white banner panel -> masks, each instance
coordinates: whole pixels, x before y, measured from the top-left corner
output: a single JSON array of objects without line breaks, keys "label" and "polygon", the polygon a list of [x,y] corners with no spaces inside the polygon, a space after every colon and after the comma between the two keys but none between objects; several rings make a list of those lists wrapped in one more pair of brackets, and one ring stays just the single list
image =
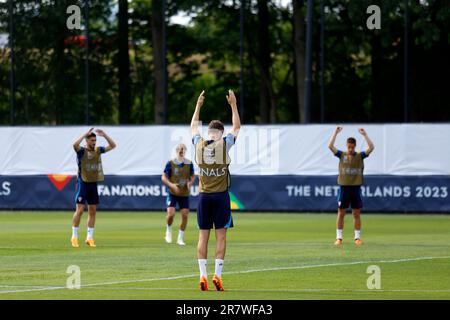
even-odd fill
[{"label": "white banner panel", "polygon": [[[334,125],[244,125],[230,154],[232,161],[230,169],[234,175],[337,175],[338,161],[327,148],[327,143],[334,129]],[[450,175],[450,124],[422,124],[356,125],[344,125],[344,131],[337,137],[336,148],[345,149],[346,138],[353,135],[357,140],[357,150],[364,150],[368,147],[363,138],[356,130],[360,127],[364,127],[375,144],[375,150],[370,157],[365,160],[365,173],[372,175]],[[73,141],[89,128],[85,126],[69,126],[65,127],[0,127],[0,175],[73,174],[77,171],[76,156],[72,146]],[[189,126],[100,126],[116,141],[118,148],[102,156],[105,174],[118,175],[150,175],[161,174],[167,160],[174,156],[175,146],[182,141],[188,148],[187,157],[194,158]],[[106,141],[99,136],[98,145],[106,145]],[[202,133],[206,137],[206,129]]]}]

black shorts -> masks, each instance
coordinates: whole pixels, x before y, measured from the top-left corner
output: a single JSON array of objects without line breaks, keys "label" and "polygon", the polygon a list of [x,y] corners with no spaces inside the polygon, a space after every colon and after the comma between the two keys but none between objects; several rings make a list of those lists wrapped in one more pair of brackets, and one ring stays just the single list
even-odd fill
[{"label": "black shorts", "polygon": [[77,186],[75,200],[76,204],[84,204],[87,202],[88,205],[95,205],[99,204],[99,198],[97,186],[97,182],[85,182],[80,178],[78,178],[77,182]]},{"label": "black shorts", "polygon": [[338,195],[338,207],[341,209],[347,209],[350,205],[352,209],[359,209],[363,207],[362,197],[361,192],[361,186],[340,186],[339,192]]},{"label": "black shorts", "polygon": [[189,209],[189,196],[179,196],[173,195],[169,193],[166,200],[167,207],[176,207],[177,203],[178,203],[179,210],[180,209]]},{"label": "black shorts", "polygon": [[230,204],[230,199],[228,191],[212,193],[200,193],[199,198],[197,212],[197,220],[199,229],[205,230],[216,229],[229,228],[233,228],[233,223]]}]

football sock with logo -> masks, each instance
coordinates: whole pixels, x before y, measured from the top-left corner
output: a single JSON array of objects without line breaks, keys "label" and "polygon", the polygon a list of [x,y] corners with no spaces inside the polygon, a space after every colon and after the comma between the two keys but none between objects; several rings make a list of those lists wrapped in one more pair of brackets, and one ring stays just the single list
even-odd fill
[{"label": "football sock with logo", "polygon": [[215,259],[215,273],[220,279],[222,275],[222,272],[224,261],[223,259]]},{"label": "football sock with logo", "polygon": [[78,238],[78,227],[72,227],[72,239],[77,238]]},{"label": "football sock with logo", "polygon": [[94,232],[94,228],[92,228],[88,227],[87,230],[87,240],[93,240]]},{"label": "football sock with logo", "polygon": [[206,272],[207,260],[205,259],[198,259],[199,268],[200,272],[200,277],[204,277],[207,278],[207,270]]}]

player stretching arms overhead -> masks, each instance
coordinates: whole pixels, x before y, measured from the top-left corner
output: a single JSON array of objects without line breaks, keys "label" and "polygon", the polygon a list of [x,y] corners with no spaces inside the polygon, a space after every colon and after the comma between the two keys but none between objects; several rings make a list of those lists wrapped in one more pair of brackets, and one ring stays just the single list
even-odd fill
[{"label": "player stretching arms overhead", "polygon": [[[99,201],[97,186],[97,182],[104,180],[101,158],[101,154],[113,149],[117,146],[110,137],[100,129],[96,130],[97,135],[105,138],[108,143],[108,147],[96,147],[96,135],[91,127],[89,131],[77,139],[73,144],[74,149],[77,154],[78,173],[76,197],[75,196],[76,206],[76,210],[73,217],[72,226],[72,234],[71,243],[73,247],[79,247],[78,240],[78,231],[80,220],[84,210],[85,204],[87,201],[89,214],[87,224],[88,226],[86,244],[91,247],[95,247],[95,243],[93,238],[96,214],[96,208]],[[79,146],[84,138],[86,141],[86,147]]]},{"label": "player stretching arms overhead", "polygon": [[374,145],[364,129],[360,127],[359,131],[368,143],[368,149],[359,153],[355,151],[356,143],[356,139],[351,137],[347,139],[347,151],[345,152],[336,149],[334,145],[337,134],[342,131],[342,127],[337,127],[330,139],[328,146],[335,156],[339,158],[339,168],[338,183],[340,187],[338,198],[338,213],[336,226],[337,228],[335,245],[340,246],[343,240],[343,233],[344,219],[347,208],[351,205],[354,222],[354,241],[357,246],[362,245],[361,236],[361,226],[360,209],[362,208],[361,187],[363,181],[364,159],[369,156],[374,149]]},{"label": "player stretching arms overhead", "polygon": [[199,230],[198,254],[198,261],[200,272],[200,288],[203,292],[208,290],[208,285],[206,268],[208,243],[211,229],[215,226],[216,246],[215,273],[212,281],[217,291],[224,291],[221,277],[226,247],[226,236],[227,228],[233,227],[228,189],[230,176],[228,169],[230,161],[228,154],[229,149],[234,145],[240,126],[240,120],[237,107],[236,97],[230,89],[227,99],[232,111],[232,130],[223,138],[224,127],[221,121],[214,120],[209,123],[208,130],[208,139],[201,138],[198,128],[200,110],[204,102],[204,90],[199,96],[192,119],[191,126],[196,153],[195,160],[199,167],[199,200],[197,212],[197,218]]},{"label": "player stretching arms overhead", "polygon": [[171,228],[175,214],[177,202],[179,207],[181,215],[181,222],[177,242],[178,245],[185,245],[183,239],[183,235],[187,225],[189,210],[189,197],[190,187],[194,184],[195,178],[193,165],[191,161],[185,158],[186,146],[182,143],[177,145],[176,150],[177,157],[172,160],[169,160],[166,165],[161,179],[164,184],[168,186],[170,190],[167,199],[167,212],[166,223],[167,221],[165,240],[168,243],[172,243],[172,228]]}]

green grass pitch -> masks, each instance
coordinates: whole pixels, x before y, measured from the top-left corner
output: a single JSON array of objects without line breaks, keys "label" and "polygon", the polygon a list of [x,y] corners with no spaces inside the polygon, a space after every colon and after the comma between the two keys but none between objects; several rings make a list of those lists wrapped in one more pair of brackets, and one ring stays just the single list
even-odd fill
[{"label": "green grass pitch", "polygon": [[[98,212],[96,234],[97,248],[89,248],[83,245],[76,249],[70,247],[71,212],[0,212],[0,299],[258,299],[450,299],[450,215],[395,215],[367,214],[363,216],[363,247],[353,246],[351,216],[347,216],[343,247],[333,247],[335,214],[272,214],[234,213],[235,227],[228,233],[228,247],[223,276],[225,292],[199,292],[198,287],[198,269],[196,257],[196,244],[197,234],[195,214],[191,214],[190,221],[185,237],[186,247],[164,243],[164,213]],[[65,289],[67,276],[66,270],[72,264],[81,268],[81,289]],[[367,288],[367,267],[375,264],[381,269],[381,290]],[[214,241],[211,242],[208,270],[210,279],[214,270]],[[80,240],[85,239],[85,215],[80,230]],[[180,220],[177,214],[175,225]]]}]

